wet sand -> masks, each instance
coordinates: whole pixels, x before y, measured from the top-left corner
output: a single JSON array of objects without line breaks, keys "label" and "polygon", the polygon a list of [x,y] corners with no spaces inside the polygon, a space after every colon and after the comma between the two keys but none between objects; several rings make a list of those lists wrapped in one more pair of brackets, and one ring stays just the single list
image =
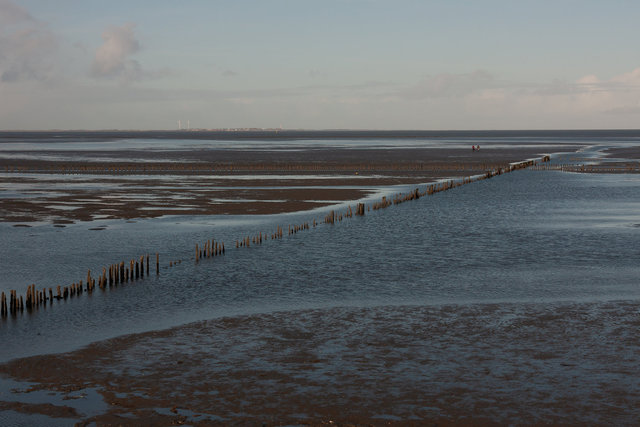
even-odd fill
[{"label": "wet sand", "polygon": [[[540,148],[524,147],[473,150],[469,149],[415,148],[342,149],[330,148],[302,149],[239,150],[227,149],[160,152],[96,151],[83,151],[82,156],[94,159],[90,161],[76,161],[71,153],[67,160],[0,159],[0,188],[19,188],[18,193],[0,196],[0,221],[17,222],[47,221],[59,225],[95,219],[134,219],[176,214],[187,215],[202,215],[271,214],[302,211],[365,197],[374,193],[382,186],[420,184],[438,180],[482,174],[489,170],[506,167],[510,163],[538,157],[547,153]],[[29,157],[29,152],[2,152],[7,153]],[[142,157],[138,162],[127,161],[131,156]],[[100,160],[107,155],[111,161]]]},{"label": "wet sand", "polygon": [[3,404],[7,409],[75,418],[83,425],[175,425],[186,422],[191,425],[307,425],[539,425],[629,425],[638,420],[640,403],[640,380],[636,374],[640,356],[640,342],[635,331],[640,327],[639,302],[621,302],[546,304],[490,304],[461,306],[346,308],[275,313],[204,321],[167,330],[117,338],[93,344],[75,352],[16,360],[0,366],[0,373],[38,384],[30,390],[43,389],[78,395],[85,388],[96,388],[108,405],[108,411],[92,417],[83,417],[81,408],[35,405],[19,407]]},{"label": "wet sand", "polygon": [[636,160],[640,159],[640,150],[636,147],[625,147],[623,148],[611,148],[606,150],[605,153],[610,157],[616,158],[631,159]]},{"label": "wet sand", "polygon": [[[211,320],[170,329],[100,341],[75,352],[14,360],[0,366],[1,375],[34,383],[14,394],[27,396],[37,390],[53,390],[73,398],[66,404],[0,401],[0,410],[78,421],[82,425],[171,425],[354,424],[358,425],[599,424],[633,424],[639,417],[640,383],[635,372],[639,363],[640,347],[637,337],[639,304],[635,301],[553,305],[515,304],[417,307],[342,308],[278,313]],[[0,198],[2,221],[26,222],[44,219],[59,224],[96,217],[129,218],[175,214],[178,206],[180,214],[270,213],[295,211],[362,197],[378,186],[428,182],[437,179],[482,173],[485,169],[546,154],[539,149],[514,150],[441,150],[407,151],[372,150],[365,161],[341,150],[325,150],[325,158],[302,152],[288,152],[286,163],[255,152],[253,160],[238,150],[234,161],[205,164],[199,161],[145,164],[121,162],[61,162],[3,160],[1,169],[10,170],[0,183],[10,188],[24,178],[13,173],[38,175],[31,188],[35,199]],[[95,184],[106,177],[113,190],[95,189],[63,190],[64,195],[43,196],[39,193],[66,184],[62,171],[86,184]],[[97,389],[109,407],[97,415],[87,415],[83,394],[88,388]],[[286,174],[330,177],[305,180],[281,178]],[[81,206],[75,210],[50,208],[52,204]],[[212,199],[237,201],[210,203]]]}]

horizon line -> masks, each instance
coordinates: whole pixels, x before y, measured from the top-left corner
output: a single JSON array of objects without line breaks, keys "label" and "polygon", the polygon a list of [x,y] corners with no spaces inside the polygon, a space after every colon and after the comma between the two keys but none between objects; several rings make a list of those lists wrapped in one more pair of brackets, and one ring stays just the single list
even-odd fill
[{"label": "horizon line", "polygon": [[396,128],[392,129],[354,128],[284,128],[280,127],[274,128],[248,127],[227,127],[223,128],[202,128],[180,129],[128,129],[114,128],[92,129],[73,128],[67,129],[54,128],[50,129],[0,129],[0,133],[31,132],[165,132],[188,133],[211,132],[288,132],[292,131],[303,132],[530,132],[569,131],[640,131],[640,128],[527,128],[503,128],[481,129],[426,129]]}]

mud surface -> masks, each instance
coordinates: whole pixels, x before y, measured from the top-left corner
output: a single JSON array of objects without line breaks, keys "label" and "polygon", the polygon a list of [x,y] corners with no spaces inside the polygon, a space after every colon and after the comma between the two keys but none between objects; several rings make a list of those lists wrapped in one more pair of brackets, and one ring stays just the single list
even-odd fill
[{"label": "mud surface", "polygon": [[[640,378],[636,375],[640,357],[640,341],[635,333],[640,325],[640,304],[634,301],[573,304],[505,304],[355,308],[340,308],[266,314],[205,321],[168,330],[128,336],[97,343],[71,353],[15,360],[0,367],[0,373],[39,384],[31,389],[74,390],[96,386],[110,408],[107,412],[83,420],[109,424],[137,425],[151,415],[161,424],[188,422],[192,425],[229,424],[327,424],[331,422],[380,425],[395,424],[510,424],[631,425],[640,417]],[[37,412],[68,416],[74,414],[67,408],[40,406]]]},{"label": "mud surface", "polygon": [[[95,219],[126,219],[155,217],[174,214],[190,215],[270,214],[302,211],[365,197],[384,186],[425,183],[440,179],[471,176],[544,154],[542,147],[526,147],[473,150],[469,148],[431,149],[350,148],[278,149],[228,149],[153,151],[81,151],[83,161],[77,161],[78,153],[67,154],[56,151],[37,151],[38,156],[59,156],[60,160],[38,160],[32,151],[1,151],[7,158],[0,158],[0,221],[21,222],[47,221],[59,225]],[[139,161],[127,161],[134,156]]]},{"label": "mud surface", "polygon": [[[0,366],[0,425],[46,424],[117,425],[258,425],[266,424],[479,425],[635,425],[640,417],[640,378],[636,372],[640,362],[639,301],[569,302],[536,303],[536,299],[523,303],[323,308],[213,319],[169,329],[99,341],[74,352],[17,359]],[[76,221],[103,218],[135,218],[177,214],[259,214],[297,211],[363,197],[383,186],[420,183],[481,173],[491,168],[557,151],[559,147],[485,148],[478,152],[460,148],[406,149],[221,150],[157,152],[84,150],[81,160],[73,156],[51,161],[60,151],[39,151],[40,160],[27,153],[2,151],[12,157],[0,158],[0,220],[16,222],[48,221],[60,226]],[[612,167],[573,167],[575,172],[630,172],[634,162],[618,162]],[[628,147],[614,156],[636,159],[638,147]],[[517,285],[536,283],[528,270]],[[14,381],[19,385],[3,390],[6,381]],[[381,263],[380,268],[393,271],[394,266]],[[565,151],[575,152],[578,143]],[[25,333],[24,346],[31,341]]]},{"label": "mud surface", "polygon": [[606,149],[605,153],[610,157],[618,158],[631,159],[637,160],[640,159],[640,149],[637,147],[618,147],[614,148]]}]

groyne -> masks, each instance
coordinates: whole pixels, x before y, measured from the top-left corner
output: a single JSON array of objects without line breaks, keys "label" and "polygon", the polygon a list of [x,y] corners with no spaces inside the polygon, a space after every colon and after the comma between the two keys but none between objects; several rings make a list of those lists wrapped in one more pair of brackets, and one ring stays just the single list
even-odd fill
[{"label": "groyne", "polygon": [[[149,252],[132,258],[127,261],[122,260],[105,266],[96,274],[89,269],[85,278],[66,285],[44,286],[28,285],[24,294],[20,294],[14,289],[0,295],[0,318],[5,319],[53,306],[57,302],[92,294],[98,291],[104,292],[116,289],[120,286],[139,284],[150,276],[152,259]],[[282,240],[285,236],[285,229],[287,237],[316,228],[319,224],[334,225],[352,218],[366,216],[366,212],[381,210],[396,205],[430,196],[468,184],[526,168],[532,167],[541,170],[551,170],[546,168],[550,159],[548,155],[536,160],[529,160],[487,170],[482,174],[432,183],[422,188],[418,187],[408,193],[397,193],[391,197],[385,196],[380,200],[370,204],[357,203],[354,209],[350,206],[341,211],[331,210],[320,223],[315,219],[296,224],[279,225],[271,233],[257,233],[236,239],[235,246],[238,250],[259,246],[269,240]],[[191,259],[196,267],[204,259],[225,256],[228,252],[223,241],[212,238],[194,244],[194,255]],[[161,274],[160,255],[156,251],[155,258],[155,275]],[[167,261],[166,269],[182,263],[183,259]]]}]

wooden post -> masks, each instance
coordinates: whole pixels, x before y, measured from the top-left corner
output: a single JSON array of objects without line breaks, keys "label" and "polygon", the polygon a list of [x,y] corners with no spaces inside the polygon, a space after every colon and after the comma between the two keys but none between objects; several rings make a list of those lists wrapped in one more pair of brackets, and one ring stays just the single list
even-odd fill
[{"label": "wooden post", "polygon": [[25,299],[26,305],[27,310],[29,311],[31,307],[30,306],[30,297],[31,285],[29,285],[27,290],[26,293]]},{"label": "wooden post", "polygon": [[158,276],[159,272],[159,253],[156,253],[156,273]]}]

